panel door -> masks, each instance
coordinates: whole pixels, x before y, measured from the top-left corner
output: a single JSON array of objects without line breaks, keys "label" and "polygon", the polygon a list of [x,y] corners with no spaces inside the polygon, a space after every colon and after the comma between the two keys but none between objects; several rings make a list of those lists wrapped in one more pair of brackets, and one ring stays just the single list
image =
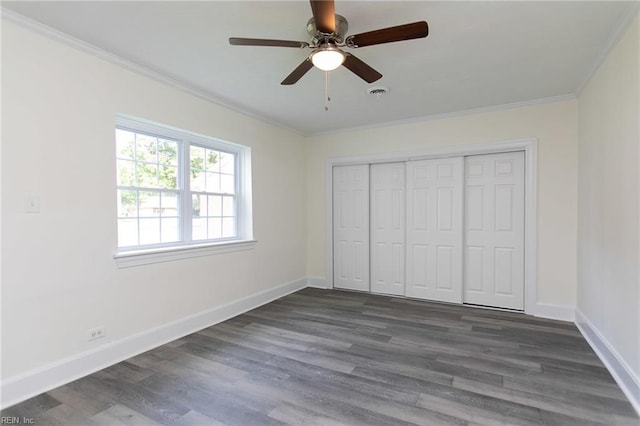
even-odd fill
[{"label": "panel door", "polygon": [[334,269],[334,287],[353,290],[369,291],[369,165],[358,165],[356,166],[339,166],[333,168],[333,219],[334,233],[333,237]]},{"label": "panel door", "polygon": [[405,257],[405,209],[406,205],[405,196],[405,163],[388,163],[370,165],[370,203],[371,209],[370,260],[371,292],[396,295],[404,295]]},{"label": "panel door", "polygon": [[406,296],[455,303],[462,303],[462,269],[463,227],[462,215],[463,187],[463,157],[454,158],[413,161],[407,162],[407,271]]},{"label": "panel door", "polygon": [[470,156],[465,158],[465,266],[464,303],[523,310],[524,304],[524,152]]}]

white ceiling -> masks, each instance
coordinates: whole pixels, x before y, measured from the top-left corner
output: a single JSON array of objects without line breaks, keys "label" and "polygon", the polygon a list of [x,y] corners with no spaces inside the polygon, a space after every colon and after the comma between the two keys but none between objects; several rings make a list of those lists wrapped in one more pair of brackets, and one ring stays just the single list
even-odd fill
[{"label": "white ceiling", "polygon": [[236,1],[42,2],[2,2],[3,7],[143,66],[221,103],[307,135],[488,107],[575,95],[595,68],[636,6],[635,2],[587,1],[547,2],[498,2],[360,1],[336,0],[336,12],[348,18],[350,34],[423,20],[429,23],[430,33],[427,38],[348,50],[385,75],[371,86],[383,85],[390,88],[389,94],[379,98],[365,93],[369,85],[343,67],[330,74],[330,109],[324,110],[324,73],[314,68],[294,86],[283,86],[279,83],[307,56],[308,50],[288,48],[229,46],[229,36],[309,41],[305,24],[312,15],[308,1]]}]

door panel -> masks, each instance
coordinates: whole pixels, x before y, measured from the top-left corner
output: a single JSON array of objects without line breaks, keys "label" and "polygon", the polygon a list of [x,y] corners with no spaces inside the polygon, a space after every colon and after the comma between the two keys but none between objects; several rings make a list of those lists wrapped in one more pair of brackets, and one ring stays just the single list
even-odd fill
[{"label": "door panel", "polygon": [[464,303],[523,310],[524,306],[524,152],[470,156],[465,158],[465,271]]},{"label": "door panel", "polygon": [[369,165],[359,165],[357,166],[341,166],[333,168],[333,201],[334,233],[333,237],[334,263],[334,286],[338,288],[367,291],[369,290]]},{"label": "door panel", "polygon": [[405,163],[389,163],[387,164],[374,164],[370,166],[371,188],[371,221],[372,225],[370,238],[372,247],[371,258],[371,291],[377,293],[399,295],[404,295],[405,275],[405,175]]},{"label": "door panel", "polygon": [[463,157],[455,158],[413,161],[407,162],[407,249],[408,250],[406,296],[457,303],[462,303],[462,215]]}]

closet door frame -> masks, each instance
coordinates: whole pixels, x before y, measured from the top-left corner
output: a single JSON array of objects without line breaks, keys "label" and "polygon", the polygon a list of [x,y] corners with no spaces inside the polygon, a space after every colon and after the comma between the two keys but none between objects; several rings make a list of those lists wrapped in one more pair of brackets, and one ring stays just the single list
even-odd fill
[{"label": "closet door frame", "polygon": [[325,278],[309,277],[309,285],[324,288],[333,288],[333,167],[344,165],[357,165],[407,161],[486,154],[503,153],[517,151],[525,151],[525,238],[524,281],[524,312],[533,315],[537,313],[537,187],[537,139],[531,138],[504,142],[464,145],[445,146],[435,147],[421,152],[399,153],[394,153],[375,155],[331,158],[326,161],[325,168]]}]

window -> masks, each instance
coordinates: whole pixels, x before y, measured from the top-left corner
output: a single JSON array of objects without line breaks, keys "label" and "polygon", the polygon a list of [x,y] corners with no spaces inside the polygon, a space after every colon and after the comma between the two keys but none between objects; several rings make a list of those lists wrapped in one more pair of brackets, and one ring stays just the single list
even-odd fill
[{"label": "window", "polygon": [[118,253],[134,251],[181,247],[189,248],[198,245],[229,243],[251,239],[250,192],[250,153],[249,148],[184,131],[132,119],[119,117],[116,122],[115,140],[116,144]]}]

